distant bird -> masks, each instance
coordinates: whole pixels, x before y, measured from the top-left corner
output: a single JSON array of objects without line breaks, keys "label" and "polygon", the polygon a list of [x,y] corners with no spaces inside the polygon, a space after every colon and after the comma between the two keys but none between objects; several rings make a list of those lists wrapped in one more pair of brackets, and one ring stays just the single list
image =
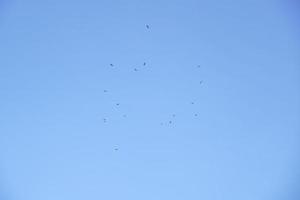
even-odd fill
[{"label": "distant bird", "polygon": [[114,67],[114,65],[112,64],[109,65],[112,67]]},{"label": "distant bird", "polygon": [[199,68],[202,66],[200,65],[196,66]]},{"label": "distant bird", "polygon": [[104,94],[105,93],[109,92],[107,90],[103,90]]},{"label": "distant bird", "polygon": [[107,119],[105,118],[103,118],[103,122],[106,123],[107,121]]},{"label": "distant bird", "polygon": [[113,150],[117,151],[120,149],[116,148]]},{"label": "distant bird", "polygon": [[199,114],[194,114],[195,117],[199,116],[197,115]]},{"label": "distant bird", "polygon": [[143,66],[146,66],[146,62],[145,63],[144,61]]},{"label": "distant bird", "polygon": [[134,71],[138,71],[138,69],[136,68],[134,68]]},{"label": "distant bird", "polygon": [[192,105],[194,105],[194,102],[191,102]]},{"label": "distant bird", "polygon": [[172,121],[169,121],[169,124],[172,124]]},{"label": "distant bird", "polygon": [[200,83],[201,84],[204,82],[201,80]]},{"label": "distant bird", "polygon": [[146,27],[148,29],[151,27],[147,24]]},{"label": "distant bird", "polygon": [[121,104],[117,103],[116,102],[116,106],[119,106]]}]

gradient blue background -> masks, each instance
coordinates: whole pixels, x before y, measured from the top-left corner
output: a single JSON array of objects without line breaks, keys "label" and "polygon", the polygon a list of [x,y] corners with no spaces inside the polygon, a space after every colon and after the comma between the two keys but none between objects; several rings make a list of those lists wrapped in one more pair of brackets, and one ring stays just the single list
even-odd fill
[{"label": "gradient blue background", "polygon": [[[237,1],[161,0],[140,1],[136,0],[99,0],[75,1],[1,0],[0,5],[0,200],[80,200],[84,199],[167,200],[198,199],[215,200],[296,200],[300,198],[300,54],[299,5],[296,1],[256,0]],[[107,118],[107,123],[103,123],[103,118]],[[149,31],[145,24],[151,25]]]}]

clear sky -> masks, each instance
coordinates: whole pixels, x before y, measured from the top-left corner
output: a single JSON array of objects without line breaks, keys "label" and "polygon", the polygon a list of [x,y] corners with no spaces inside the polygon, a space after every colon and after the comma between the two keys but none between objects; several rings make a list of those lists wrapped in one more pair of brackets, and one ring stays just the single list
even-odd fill
[{"label": "clear sky", "polygon": [[126,200],[296,200],[300,198],[300,25],[299,4],[290,0],[239,0],[217,1],[187,0],[88,0],[84,1],[64,0],[0,0],[0,200],[80,200],[85,199]]}]

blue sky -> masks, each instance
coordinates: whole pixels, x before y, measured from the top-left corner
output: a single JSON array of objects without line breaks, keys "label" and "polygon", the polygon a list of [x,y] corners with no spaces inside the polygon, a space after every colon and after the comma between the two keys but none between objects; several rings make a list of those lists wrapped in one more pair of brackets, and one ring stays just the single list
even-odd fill
[{"label": "blue sky", "polygon": [[117,0],[113,1],[103,0],[72,1],[2,0],[0,4],[0,199],[15,200],[76,200],[85,199],[166,200],[197,199],[218,200],[294,200],[299,198],[300,160],[299,156],[300,130],[300,85],[299,4],[294,1],[261,0],[229,1],[172,0],[157,1]]}]

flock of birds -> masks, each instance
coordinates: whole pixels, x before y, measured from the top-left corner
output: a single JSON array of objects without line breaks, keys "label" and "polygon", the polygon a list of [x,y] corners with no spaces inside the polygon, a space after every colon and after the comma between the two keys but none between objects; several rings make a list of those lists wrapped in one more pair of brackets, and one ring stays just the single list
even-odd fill
[{"label": "flock of birds", "polygon": [[[169,120],[168,122],[161,122],[160,125],[169,124],[173,124],[173,120]],[[103,118],[103,123],[107,123],[108,121],[108,119],[107,118]],[[116,66],[112,63],[110,63],[109,65],[110,67],[114,67]],[[109,91],[106,89],[103,90],[104,93],[108,93]],[[147,23],[146,28],[146,29],[150,29],[150,27]],[[138,70],[138,68],[134,68],[133,71],[137,72]],[[203,80],[201,80],[200,79],[199,84],[203,84]],[[172,118],[175,118],[176,116],[176,114],[172,114]],[[143,66],[145,66],[148,64],[145,62],[143,62]],[[190,102],[191,106],[192,105],[196,104],[194,102]],[[114,104],[118,107],[119,105],[120,107],[120,103],[119,103]],[[196,117],[199,115],[196,113],[195,112],[194,117]],[[123,114],[123,117],[125,118],[128,116],[125,114]],[[120,149],[118,148],[114,148],[115,151],[117,151]],[[197,64],[197,68],[199,68],[202,66],[198,65]]]}]

